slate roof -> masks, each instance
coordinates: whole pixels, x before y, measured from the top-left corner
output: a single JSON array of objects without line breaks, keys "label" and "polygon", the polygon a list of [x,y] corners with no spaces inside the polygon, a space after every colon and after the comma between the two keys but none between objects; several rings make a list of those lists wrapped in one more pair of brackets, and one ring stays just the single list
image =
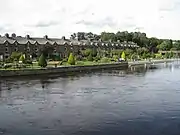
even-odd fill
[{"label": "slate roof", "polygon": [[41,45],[42,44],[48,44],[55,45],[53,44],[63,45],[67,44],[68,45],[83,45],[81,46],[85,45],[106,46],[125,46],[138,47],[137,44],[133,43],[134,42],[124,43],[114,42],[112,43],[107,41],[105,42],[97,41],[81,40],[80,41],[78,40],[69,39],[61,38],[54,38],[42,37],[44,38],[36,37],[29,37],[31,36],[27,37],[15,36],[14,37],[10,36],[6,37],[8,36],[0,36],[0,44],[3,44],[7,42],[10,44],[13,44],[17,42],[19,44],[27,44],[29,42],[30,44],[34,44],[37,43]]}]

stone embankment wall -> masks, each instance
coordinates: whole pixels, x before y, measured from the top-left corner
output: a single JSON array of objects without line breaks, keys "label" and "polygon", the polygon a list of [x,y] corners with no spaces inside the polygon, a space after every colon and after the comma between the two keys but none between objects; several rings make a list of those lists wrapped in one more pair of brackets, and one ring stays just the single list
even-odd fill
[{"label": "stone embankment wall", "polygon": [[0,77],[4,77],[19,76],[37,75],[52,74],[59,74],[63,73],[78,72],[86,71],[99,70],[103,69],[120,68],[128,68],[128,63],[126,62],[120,62],[122,63],[105,64],[95,65],[79,66],[64,66],[56,68],[52,68],[36,69],[30,69],[14,70],[0,70]]}]

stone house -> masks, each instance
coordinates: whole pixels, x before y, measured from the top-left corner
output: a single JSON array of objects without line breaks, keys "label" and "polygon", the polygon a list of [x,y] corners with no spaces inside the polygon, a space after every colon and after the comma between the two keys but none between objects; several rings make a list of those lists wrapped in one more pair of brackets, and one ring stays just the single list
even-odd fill
[{"label": "stone house", "polygon": [[52,53],[58,53],[62,58],[67,57],[70,52],[77,53],[81,50],[87,49],[90,48],[101,49],[105,50],[122,49],[130,48],[134,49],[138,48],[137,44],[136,44],[132,42],[127,43],[123,43],[119,42],[119,41],[115,43],[110,41],[108,42],[102,42],[101,40],[97,41],[91,40],[85,40],[71,39],[67,39],[63,36],[62,38],[51,38],[46,35],[44,37],[40,38],[41,37],[35,38],[37,37],[32,37],[29,35],[24,36],[26,37],[19,36],[15,36],[17,35],[13,33],[11,36],[7,33],[3,36],[0,36],[0,58],[3,59],[7,59],[12,53],[13,52],[23,52],[21,53],[27,54],[31,56],[36,56],[40,55],[41,51],[45,48],[52,48]]}]

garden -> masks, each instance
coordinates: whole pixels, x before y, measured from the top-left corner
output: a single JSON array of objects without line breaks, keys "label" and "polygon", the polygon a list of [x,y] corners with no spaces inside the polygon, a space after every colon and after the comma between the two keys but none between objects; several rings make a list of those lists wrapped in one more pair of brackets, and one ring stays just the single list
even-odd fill
[{"label": "garden", "polygon": [[45,54],[43,53],[40,54],[39,57],[32,58],[32,57],[27,55],[20,52],[13,52],[9,58],[4,61],[0,61],[0,69],[10,69],[15,70],[27,68],[35,69],[49,67],[59,67],[64,66],[79,65],[83,66],[84,65],[95,65],[108,63],[112,63],[126,61],[138,61],[150,59],[159,59],[170,58],[174,58],[175,56],[172,52],[162,55],[159,53],[151,53],[145,48],[139,48],[135,50],[128,49],[122,50],[115,49],[117,50],[106,50],[90,49],[82,50],[77,53],[75,53],[69,52],[68,57],[64,58],[60,58],[60,55]]}]

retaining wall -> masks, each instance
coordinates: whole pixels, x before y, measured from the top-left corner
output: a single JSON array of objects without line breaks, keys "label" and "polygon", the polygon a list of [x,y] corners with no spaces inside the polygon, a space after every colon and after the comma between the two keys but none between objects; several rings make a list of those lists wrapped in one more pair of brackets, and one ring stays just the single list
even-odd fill
[{"label": "retaining wall", "polygon": [[0,70],[0,77],[4,77],[19,76],[37,75],[50,74],[57,74],[64,73],[75,72],[88,71],[104,69],[119,68],[128,68],[128,63],[126,62],[120,62],[122,63],[105,64],[95,65],[79,66],[65,66],[54,68],[35,69],[31,69],[9,70]]}]

